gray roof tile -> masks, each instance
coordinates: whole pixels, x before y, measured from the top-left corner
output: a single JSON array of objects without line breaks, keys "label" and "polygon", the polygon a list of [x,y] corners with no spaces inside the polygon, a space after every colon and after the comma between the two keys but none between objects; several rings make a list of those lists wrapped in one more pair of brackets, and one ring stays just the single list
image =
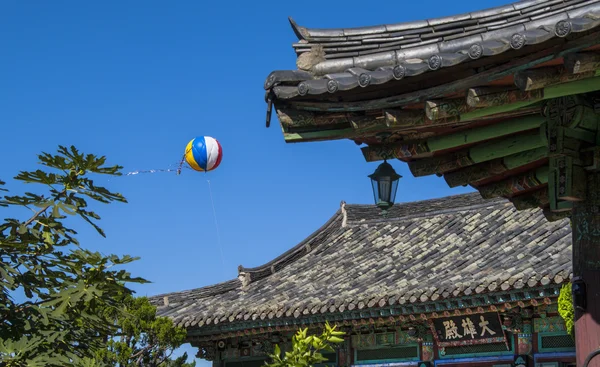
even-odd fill
[{"label": "gray roof tile", "polygon": [[[517,211],[507,200],[484,200],[476,193],[436,199],[395,205],[384,219],[376,207],[364,205],[345,205],[322,227],[301,243],[267,264],[254,268],[239,267],[240,275],[249,274],[250,282],[244,286],[238,279],[212,286],[152,297],[152,301],[159,306],[159,314],[173,318],[178,325],[195,327],[248,319],[295,317],[308,314],[375,307],[389,298],[392,303],[416,303],[448,297],[535,286],[541,281],[562,283],[571,276],[571,230],[568,220],[548,222],[540,210]],[[166,296],[169,304],[163,304]]]},{"label": "gray roof tile", "polygon": [[[278,99],[288,99],[307,94],[316,95],[363,87],[370,84],[358,83],[358,76],[348,70],[357,67],[365,69],[363,78],[380,84],[393,80],[392,69],[397,65],[406,66],[408,59],[420,60],[426,63],[433,57],[445,60],[440,66],[432,69],[454,66],[482,56],[490,56],[511,50],[510,44],[516,49],[545,42],[557,37],[565,37],[562,31],[578,33],[600,26],[600,0],[536,0],[532,1],[522,1],[492,9],[422,21],[346,29],[313,29],[302,27],[290,19],[294,31],[301,41],[293,44],[299,56],[311,51],[313,47],[321,48],[319,61],[310,68],[311,77],[299,72],[294,84],[289,71],[275,71],[269,75],[265,88],[272,91]],[[328,80],[349,79],[344,81],[345,88],[324,88],[322,81],[323,76],[334,73],[336,77]],[[525,41],[516,43],[510,41],[515,37]],[[378,73],[377,77],[367,78],[374,72]],[[300,92],[291,91],[293,84]],[[473,48],[486,51],[469,52]],[[480,43],[497,45],[492,48]],[[500,43],[509,47],[497,47]]]}]

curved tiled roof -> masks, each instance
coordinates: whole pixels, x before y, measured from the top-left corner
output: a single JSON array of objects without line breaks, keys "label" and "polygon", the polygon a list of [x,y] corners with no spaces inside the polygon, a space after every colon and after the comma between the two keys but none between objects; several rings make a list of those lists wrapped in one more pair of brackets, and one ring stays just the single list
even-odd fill
[{"label": "curved tiled roof", "polygon": [[527,288],[563,282],[571,276],[571,230],[568,220],[547,222],[540,210],[517,210],[506,200],[483,201],[477,193],[395,205],[385,219],[374,206],[343,205],[330,221],[306,240],[275,260],[261,267],[253,268],[240,267],[240,278],[214,286],[153,297],[153,302],[158,305],[159,314],[173,318],[176,324],[190,329],[245,320],[286,318],[374,307],[378,305],[413,304],[477,294]]},{"label": "curved tiled roof", "polygon": [[299,26],[290,19],[293,28],[300,41],[293,45],[298,55],[297,65],[299,70],[283,70],[271,72],[263,86],[272,92],[277,99],[288,99],[300,96],[324,94],[381,84],[478,59],[546,42],[554,38],[563,38],[573,33],[585,32],[600,25],[600,0],[527,0],[495,8],[435,19],[369,27],[341,29],[312,29]]}]

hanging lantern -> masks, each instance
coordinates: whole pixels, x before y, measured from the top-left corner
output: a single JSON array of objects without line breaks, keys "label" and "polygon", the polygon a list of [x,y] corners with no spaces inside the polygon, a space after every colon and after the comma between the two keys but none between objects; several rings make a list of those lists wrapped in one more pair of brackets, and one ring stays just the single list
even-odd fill
[{"label": "hanging lantern", "polygon": [[375,203],[385,213],[394,203],[399,180],[402,176],[396,173],[392,166],[385,160],[375,171],[374,173],[368,176],[371,180]]}]

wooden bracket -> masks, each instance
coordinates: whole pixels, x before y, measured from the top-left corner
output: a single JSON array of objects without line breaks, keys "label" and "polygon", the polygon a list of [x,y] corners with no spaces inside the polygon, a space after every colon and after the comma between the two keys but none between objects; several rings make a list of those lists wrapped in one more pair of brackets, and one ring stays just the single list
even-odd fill
[{"label": "wooden bracket", "polygon": [[561,202],[565,202],[581,201],[585,199],[585,172],[583,167],[574,164],[574,158],[567,156],[558,156],[550,159],[549,190],[550,207],[552,211],[559,211],[570,210],[572,206]]}]

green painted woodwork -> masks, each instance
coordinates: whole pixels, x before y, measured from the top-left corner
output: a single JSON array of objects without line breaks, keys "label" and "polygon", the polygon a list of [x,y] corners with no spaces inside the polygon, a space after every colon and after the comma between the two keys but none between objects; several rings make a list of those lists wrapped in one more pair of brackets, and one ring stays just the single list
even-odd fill
[{"label": "green painted woodwork", "polygon": [[559,207],[556,206],[559,201],[579,201],[585,199],[585,172],[583,167],[574,164],[574,158],[567,156],[558,156],[550,160],[550,182],[549,180],[550,189],[551,209],[558,211]]},{"label": "green painted woodwork", "polygon": [[554,66],[532,69],[521,71],[515,74],[514,79],[515,85],[520,89],[524,91],[539,89],[550,86],[593,77],[597,76],[596,70],[591,70],[574,74],[569,72],[563,65],[559,66]]},{"label": "green painted woodwork", "polygon": [[547,149],[544,145],[543,147],[507,156],[502,160],[507,169],[510,170],[526,165],[547,157]]},{"label": "green painted woodwork", "polygon": [[[411,344],[399,346],[393,346],[373,348],[359,349],[354,349],[354,365],[382,364],[395,363],[408,362],[419,361],[421,356],[421,351],[418,343],[414,343],[416,344]],[[409,358],[381,359],[371,359],[359,360],[358,352],[363,351],[380,351],[380,355],[381,354],[385,353],[386,348],[388,350],[394,348],[415,348],[416,357]]]},{"label": "green painted woodwork", "polygon": [[472,147],[469,151],[469,155],[474,162],[477,163],[486,161],[534,149],[539,148],[545,145],[544,141],[541,136],[540,131],[537,130],[526,134],[522,134],[488,142]]},{"label": "green painted woodwork", "polygon": [[[554,332],[542,332],[537,334],[537,339],[538,351],[542,353],[547,352],[558,352],[575,351],[575,342],[572,336],[570,336],[567,332],[561,331]],[[552,338],[559,337],[565,341],[571,341],[573,344],[573,346],[549,347],[544,347],[549,343],[546,341],[548,337]]]},{"label": "green painted woodwork", "polygon": [[584,52],[580,53],[575,53],[569,54],[564,57],[564,65],[568,72],[575,74],[590,71],[596,70],[600,70],[600,54],[596,52]]},{"label": "green painted woodwork", "polygon": [[364,157],[367,162],[379,161],[389,159],[396,159],[421,156],[431,156],[426,142],[416,142],[412,143],[383,145],[372,145],[361,148]]},{"label": "green painted woodwork", "polygon": [[516,89],[509,89],[502,87],[479,87],[469,89],[467,93],[467,104],[473,108],[477,107],[478,108],[491,107],[520,102],[526,102],[533,103],[542,100],[543,94],[543,90],[523,91]]},{"label": "green painted woodwork", "polygon": [[542,166],[535,170],[494,183],[487,185],[478,187],[479,192],[484,199],[488,199],[498,197],[502,197],[511,196],[520,192],[536,188],[548,183],[548,173],[549,171],[548,166]]},{"label": "green painted woodwork", "polygon": [[[502,123],[494,124],[453,134],[433,138],[423,142],[407,143],[384,145],[371,145],[362,149],[366,161],[371,162],[385,159],[414,157],[431,155],[432,152],[448,149],[479,142],[501,136],[538,128],[545,121],[542,116],[537,115],[515,119]],[[542,144],[538,133],[523,135],[526,137],[516,136],[498,143],[485,144],[481,149],[473,148],[468,155],[476,163],[491,159],[482,157],[495,153],[490,151],[483,154],[480,150],[497,150],[500,157],[507,155],[503,149],[522,151],[526,147],[535,148]],[[535,135],[536,142],[531,143],[529,136]],[[502,147],[503,143],[507,147]]]},{"label": "green painted woodwork", "polygon": [[503,173],[516,168],[527,165],[547,157],[547,148],[544,146],[539,148],[511,155],[494,160],[477,164],[445,174],[444,177],[447,183],[451,187],[456,187],[474,183]]},{"label": "green painted woodwork", "polygon": [[434,121],[442,119],[449,119],[447,118],[458,120],[457,116],[468,112],[474,109],[469,106],[464,98],[458,99],[452,99],[436,101],[427,101],[425,104],[425,113],[428,119]]},{"label": "green painted woodwork", "polygon": [[551,86],[544,88],[544,99],[550,99],[572,95],[588,93],[600,90],[600,76],[595,77],[557,85]]},{"label": "green painted woodwork", "polygon": [[[386,122],[368,125],[362,124],[351,124],[352,117],[343,117],[349,124],[357,128],[340,128],[340,122],[336,121],[327,126],[324,122],[314,125],[316,129],[320,125],[324,128],[329,125],[325,130],[301,132],[283,132],[286,142],[327,140],[332,139],[355,138],[367,134],[373,134],[382,130],[401,130],[416,126],[427,126],[424,119],[422,125],[414,112],[410,112],[410,121],[402,122],[402,114],[396,110],[396,115],[387,110],[386,115]],[[535,105],[538,101],[600,90],[600,76],[595,77],[579,80],[543,88],[543,96],[538,99],[534,99],[522,102],[508,103],[495,106],[477,109],[457,116],[452,116],[443,121],[443,123],[464,123],[496,115],[509,113],[525,107]],[[302,126],[314,126],[309,124],[310,118],[302,119]],[[498,103],[502,103],[502,99],[498,98]]]},{"label": "green painted woodwork", "polygon": [[477,164],[453,171],[445,174],[444,178],[449,187],[464,186],[468,184],[473,184],[481,180],[501,174],[507,171],[502,158]]},{"label": "green painted woodwork", "polygon": [[492,304],[501,305],[507,302],[527,301],[533,298],[532,295],[539,299],[546,297],[557,298],[560,292],[561,285],[553,284],[532,288],[527,291],[516,289],[500,292],[488,293],[484,296],[478,295],[471,295],[437,301],[415,304],[396,304],[380,308],[376,308],[339,312],[309,316],[292,317],[250,320],[231,323],[223,323],[207,326],[201,328],[191,327],[188,331],[188,336],[206,336],[243,330],[281,326],[320,323],[327,321],[331,323],[362,319],[371,317],[373,318],[404,315],[416,315],[427,312],[439,312],[450,311],[458,309],[488,306]]},{"label": "green painted woodwork", "polygon": [[587,93],[600,90],[600,78],[598,76],[546,87],[543,89],[543,94],[539,100],[533,100],[506,104],[502,104],[495,106],[478,109],[460,115],[460,122],[471,121],[486,116],[507,112],[519,109],[540,101],[550,99],[572,95]]},{"label": "green painted woodwork", "polygon": [[463,122],[468,121],[472,121],[481,118],[485,116],[493,115],[507,112],[519,109],[530,105],[539,101],[528,101],[524,102],[518,102],[510,104],[501,105],[484,108],[479,109],[460,115],[460,121]]},{"label": "green painted woodwork", "polygon": [[538,129],[528,133],[517,135],[482,143],[461,151],[436,157],[418,159],[408,163],[411,173],[416,177],[449,172],[457,169],[471,166],[477,163],[485,162],[534,149],[540,148],[546,145],[546,141]]},{"label": "green painted woodwork", "polygon": [[[385,122],[388,127],[396,128],[400,128],[419,127],[425,125],[429,125],[432,123],[426,118],[426,114],[420,109],[410,110],[390,109],[384,111],[385,118]],[[457,122],[459,118],[447,118],[439,122],[440,124],[447,123]]]},{"label": "green painted woodwork", "polygon": [[439,151],[486,140],[523,131],[534,129],[539,127],[545,120],[542,116],[538,115],[518,118],[503,122],[490,125],[453,134],[435,137],[427,140],[427,145],[431,152]]},{"label": "green painted woodwork", "polygon": [[305,132],[284,132],[284,138],[286,142],[316,141],[321,140],[328,140],[334,138],[340,139],[347,138],[351,138],[356,136],[356,130],[351,128],[347,128],[345,129],[329,130],[325,130]]},{"label": "green painted woodwork", "polygon": [[569,212],[572,208],[572,202],[585,200],[586,174],[581,161],[585,157],[581,155],[582,148],[591,144],[596,144],[597,134],[600,122],[600,118],[596,112],[586,105],[586,101],[580,97],[572,96],[567,96],[549,100],[545,107],[546,122],[544,126],[547,133],[550,161],[549,194],[550,208],[551,212]]},{"label": "green painted woodwork", "polygon": [[459,152],[443,155],[439,157],[425,158],[408,162],[409,168],[414,177],[419,177],[446,172],[465,167],[471,166],[476,163],[469,157],[469,150],[464,150]]}]

